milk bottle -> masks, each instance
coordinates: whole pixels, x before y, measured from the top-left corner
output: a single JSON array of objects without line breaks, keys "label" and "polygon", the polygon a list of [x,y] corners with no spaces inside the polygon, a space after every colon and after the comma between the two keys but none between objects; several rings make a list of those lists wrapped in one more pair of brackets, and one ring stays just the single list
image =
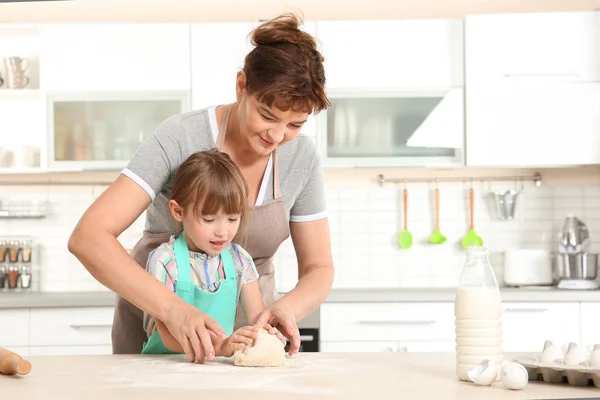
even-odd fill
[{"label": "milk bottle", "polygon": [[467,371],[485,359],[500,363],[503,361],[502,332],[502,304],[498,286],[489,258],[489,253],[486,247],[469,247],[467,251],[466,260],[460,277],[455,300],[455,330],[456,352],[456,374],[459,380],[468,381]]}]

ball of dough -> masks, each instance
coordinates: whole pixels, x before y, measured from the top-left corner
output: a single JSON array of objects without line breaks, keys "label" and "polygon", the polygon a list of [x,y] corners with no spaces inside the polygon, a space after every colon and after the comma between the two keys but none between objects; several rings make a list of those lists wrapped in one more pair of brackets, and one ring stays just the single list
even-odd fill
[{"label": "ball of dough", "polygon": [[276,335],[269,334],[266,330],[261,328],[258,333],[258,337],[251,346],[247,346],[240,350],[234,351],[234,365],[241,366],[266,367],[271,367],[282,366],[286,364],[286,359],[284,345]]}]

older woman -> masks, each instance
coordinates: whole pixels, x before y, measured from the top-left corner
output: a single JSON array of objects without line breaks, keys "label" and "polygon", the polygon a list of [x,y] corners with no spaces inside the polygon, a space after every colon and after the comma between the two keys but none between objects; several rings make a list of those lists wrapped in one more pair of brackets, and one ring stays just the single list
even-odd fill
[{"label": "older woman", "polygon": [[[168,206],[174,174],[178,167],[190,154],[215,147],[227,153],[240,168],[249,186],[248,202],[252,206],[248,229],[235,238],[255,260],[261,291],[268,308],[261,314],[256,325],[273,324],[291,341],[290,353],[297,353],[300,344],[297,322],[317,308],[324,300],[331,288],[333,275],[329,228],[326,213],[323,176],[317,151],[310,139],[299,134],[309,115],[329,106],[325,91],[323,60],[313,37],[299,29],[300,20],[288,13],[263,24],[252,32],[253,50],[246,56],[243,68],[236,76],[236,100],[233,104],[221,105],[170,117],[159,126],[151,138],[141,145],[134,157],[115,181],[86,211],[70,236],[69,249],[98,281],[118,294],[112,337],[114,354],[140,353],[147,338],[142,323],[143,311],[163,322],[182,346],[190,361],[202,362],[215,356],[209,333],[223,334],[221,327],[207,315],[186,303],[139,266],[145,266],[149,252],[172,235],[181,231],[181,227],[171,216]],[[272,259],[278,248],[290,235],[296,251],[299,281],[294,289],[277,301]],[[146,225],[143,236],[129,256],[116,238],[146,210]]]}]

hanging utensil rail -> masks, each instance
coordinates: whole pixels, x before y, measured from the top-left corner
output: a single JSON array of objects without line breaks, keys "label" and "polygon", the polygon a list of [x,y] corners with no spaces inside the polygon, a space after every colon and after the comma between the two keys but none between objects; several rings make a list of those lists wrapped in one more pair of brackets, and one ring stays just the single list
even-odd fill
[{"label": "hanging utensil rail", "polygon": [[513,176],[463,177],[435,177],[391,178],[387,178],[382,174],[377,175],[377,181],[380,187],[387,183],[397,184],[406,183],[427,183],[450,182],[472,182],[479,181],[484,183],[493,182],[520,182],[529,181],[533,182],[535,186],[539,187],[542,183],[542,177],[540,173],[534,173],[536,174],[520,176],[518,175]]}]

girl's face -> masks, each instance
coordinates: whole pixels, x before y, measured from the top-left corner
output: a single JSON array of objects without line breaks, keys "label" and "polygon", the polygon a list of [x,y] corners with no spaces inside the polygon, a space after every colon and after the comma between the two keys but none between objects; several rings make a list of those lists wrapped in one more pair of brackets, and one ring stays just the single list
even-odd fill
[{"label": "girl's face", "polygon": [[237,91],[238,111],[238,120],[240,135],[247,143],[250,149],[260,155],[267,156],[278,147],[296,138],[308,117],[308,113],[289,110],[284,112],[275,107],[271,107],[259,102],[253,95],[248,95],[245,89],[245,76],[242,71],[238,76],[236,87]]},{"label": "girl's face", "polygon": [[203,252],[211,256],[219,255],[231,242],[237,233],[240,225],[240,214],[229,215],[220,211],[215,215],[200,215],[196,216],[189,210],[184,213],[180,206],[173,199],[169,203],[172,215],[177,221],[182,222],[186,240],[190,251]]}]

